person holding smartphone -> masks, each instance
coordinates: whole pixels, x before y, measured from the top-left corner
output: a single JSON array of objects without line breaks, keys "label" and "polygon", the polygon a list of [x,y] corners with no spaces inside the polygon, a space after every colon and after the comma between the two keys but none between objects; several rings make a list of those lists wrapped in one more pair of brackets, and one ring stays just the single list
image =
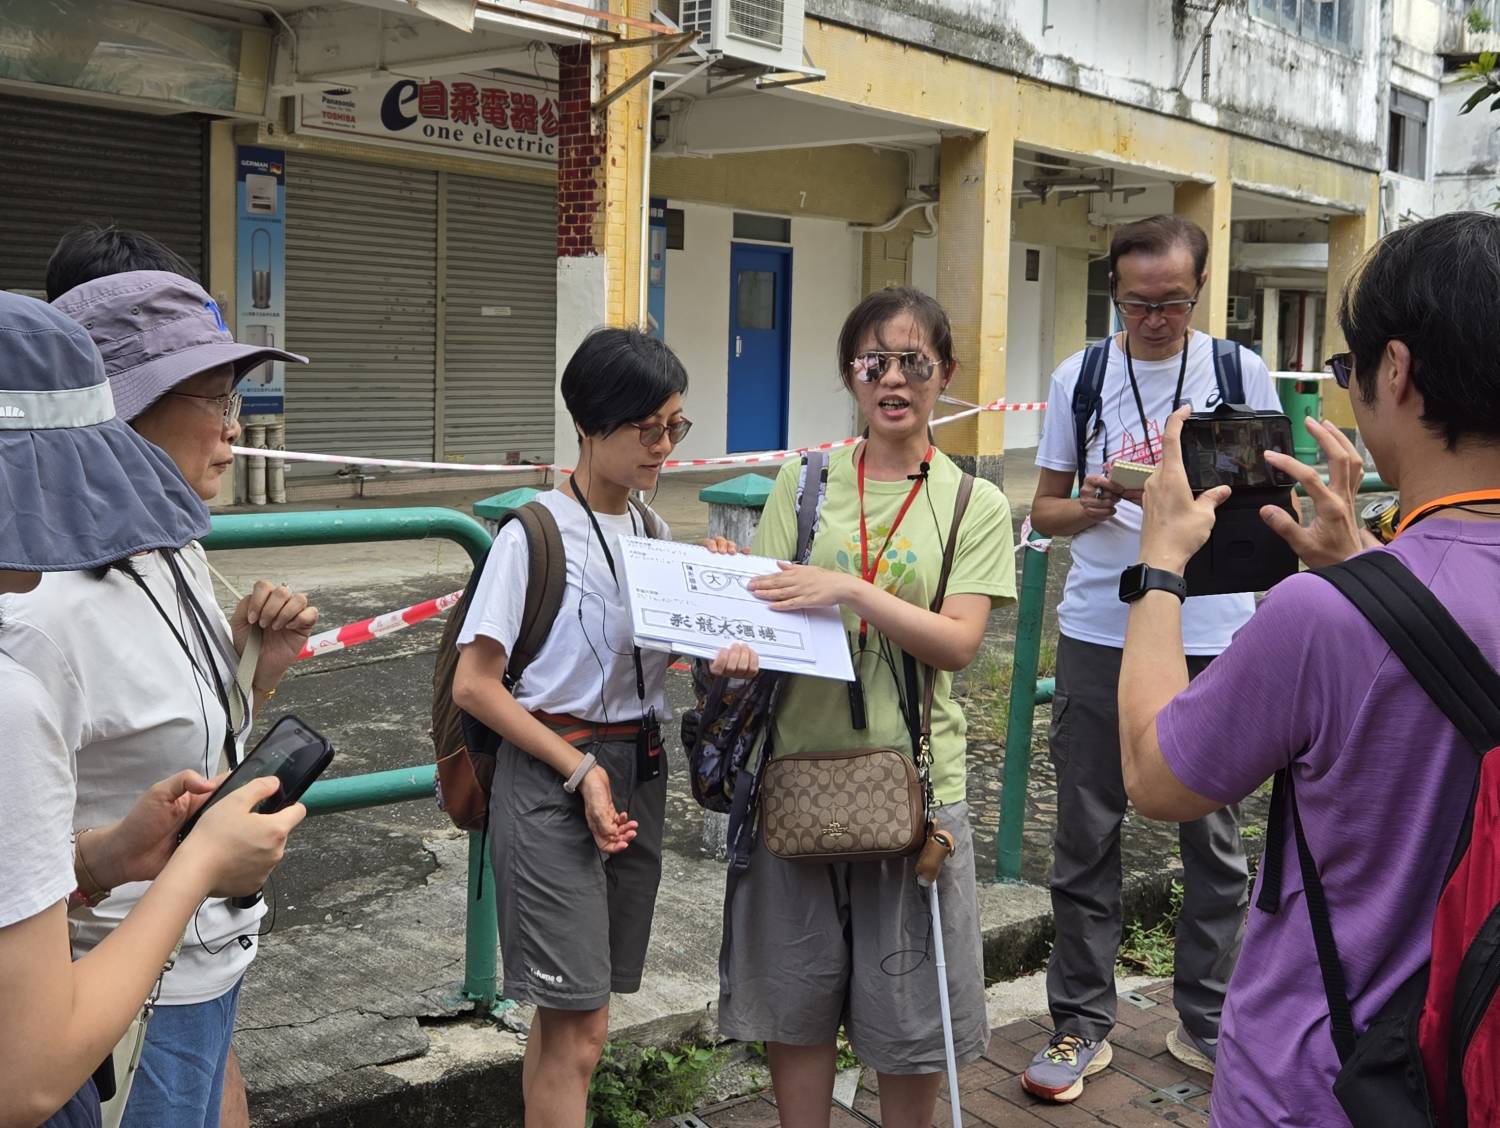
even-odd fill
[{"label": "person holding smartphone", "polygon": [[[250,807],[276,793],[272,781],[259,781],[214,808],[179,848],[177,832],[214,787],[199,772],[181,771],[132,798],[125,815],[74,834],[75,749],[82,733],[99,723],[96,707],[57,654],[13,653],[11,645],[23,631],[0,618],[0,729],[8,737],[0,765],[0,1128],[81,1128],[99,1123],[98,1097],[91,1079],[150,994],[189,921],[207,896],[253,893],[280,859],[288,834],[306,813],[298,804],[275,815],[252,814]],[[46,573],[93,568],[186,540],[207,530],[207,512],[166,456],[119,421],[99,354],[83,328],[38,301],[0,292],[0,504],[9,517],[0,526],[0,587],[8,609],[22,604]],[[72,960],[68,911],[99,902],[112,886],[151,880],[152,886],[110,936],[76,962]],[[107,631],[94,641],[106,655],[114,651]]]}]

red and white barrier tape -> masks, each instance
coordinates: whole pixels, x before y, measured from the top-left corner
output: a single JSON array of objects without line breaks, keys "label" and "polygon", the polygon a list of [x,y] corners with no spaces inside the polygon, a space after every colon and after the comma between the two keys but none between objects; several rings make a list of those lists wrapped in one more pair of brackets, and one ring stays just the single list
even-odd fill
[{"label": "red and white barrier tape", "polygon": [[[287,451],[273,451],[262,448],[233,447],[234,454],[284,461],[373,466],[402,469],[442,470],[490,473],[556,472],[571,473],[572,468],[559,464],[494,464],[452,463]],[[662,468],[667,472],[700,469],[710,467],[784,462],[812,450],[834,450],[853,445],[859,441],[858,436],[832,442],[782,450],[720,456],[714,458],[668,460]],[[973,405],[966,410],[931,420],[934,427],[986,412],[1032,412],[1046,410],[1046,403],[1008,403],[998,400],[986,405]]]},{"label": "red and white barrier tape", "polygon": [[358,622],[311,636],[297,657],[298,661],[324,654],[335,652],[360,643],[386,636],[436,616],[454,606],[464,593],[460,590],[406,608],[386,613]]}]

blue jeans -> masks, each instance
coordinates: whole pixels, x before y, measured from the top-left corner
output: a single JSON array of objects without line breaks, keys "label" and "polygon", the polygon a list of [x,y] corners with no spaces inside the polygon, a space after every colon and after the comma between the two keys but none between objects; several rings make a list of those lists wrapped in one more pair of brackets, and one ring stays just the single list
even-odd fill
[{"label": "blue jeans", "polygon": [[145,1045],[123,1117],[122,1128],[218,1128],[224,1075],[234,1027],[241,981],[219,998],[198,1004],[158,1006],[148,1025]]},{"label": "blue jeans", "polygon": [[48,1119],[40,1128],[98,1128],[101,1122],[100,1104],[94,1083],[91,1078],[70,1100],[64,1107]]}]

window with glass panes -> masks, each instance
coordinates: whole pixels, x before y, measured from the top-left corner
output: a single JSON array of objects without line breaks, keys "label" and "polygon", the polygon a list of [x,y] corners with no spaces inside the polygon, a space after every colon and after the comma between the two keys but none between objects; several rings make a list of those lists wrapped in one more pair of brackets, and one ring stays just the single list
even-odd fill
[{"label": "window with glass panes", "polygon": [[1366,0],[1252,0],[1252,9],[1258,18],[1282,27],[1304,38],[1350,51],[1357,50],[1361,9]]},{"label": "window with glass panes", "polygon": [[1391,93],[1388,117],[1388,171],[1420,179],[1425,179],[1428,116],[1430,102],[1393,86]]}]

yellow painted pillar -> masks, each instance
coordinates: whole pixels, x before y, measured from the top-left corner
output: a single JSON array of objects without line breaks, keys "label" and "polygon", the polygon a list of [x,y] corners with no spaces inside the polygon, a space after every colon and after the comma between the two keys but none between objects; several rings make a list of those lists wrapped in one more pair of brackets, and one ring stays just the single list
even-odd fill
[{"label": "yellow painted pillar", "polygon": [[1054,295],[1053,344],[1053,355],[1050,359],[1054,368],[1086,345],[1087,325],[1087,298],[1090,252],[1060,247],[1057,252]]},{"label": "yellow painted pillar", "polygon": [[[1323,359],[1348,347],[1337,322],[1344,288],[1366,252],[1378,239],[1378,209],[1373,206],[1363,214],[1334,216],[1328,223],[1327,303],[1325,308],[1323,348],[1307,367],[1320,370]],[[1339,390],[1331,380],[1324,383],[1323,409],[1325,417],[1346,429],[1353,429],[1356,425],[1348,393]]]},{"label": "yellow painted pillar", "polygon": [[1226,334],[1230,275],[1230,228],[1232,204],[1232,184],[1228,175],[1227,161],[1220,161],[1222,175],[1210,183],[1187,182],[1177,185],[1174,196],[1174,209],[1177,214],[1198,224],[1206,233],[1209,241],[1208,278],[1202,289],[1192,322],[1194,328],[1221,338]]},{"label": "yellow painted pillar", "polygon": [[[1007,113],[996,113],[996,128],[979,136],[944,136],[941,147],[941,197],[938,243],[938,297],[952,320],[958,369],[949,392],[976,405],[1004,397],[1010,240],[1012,166],[1014,140]],[[1002,414],[988,412],[941,428],[942,448],[978,476],[1000,483],[1003,477],[1004,430]]]},{"label": "yellow painted pillar", "polygon": [[[641,280],[642,248],[646,183],[650,164],[649,124],[646,120],[650,80],[646,80],[612,103],[607,112],[600,246],[608,262],[608,323],[618,326],[644,324],[644,296]],[[650,47],[596,53],[605,90],[617,89],[633,74],[651,63]],[[611,0],[610,9],[641,19],[651,19],[649,0]]]}]

